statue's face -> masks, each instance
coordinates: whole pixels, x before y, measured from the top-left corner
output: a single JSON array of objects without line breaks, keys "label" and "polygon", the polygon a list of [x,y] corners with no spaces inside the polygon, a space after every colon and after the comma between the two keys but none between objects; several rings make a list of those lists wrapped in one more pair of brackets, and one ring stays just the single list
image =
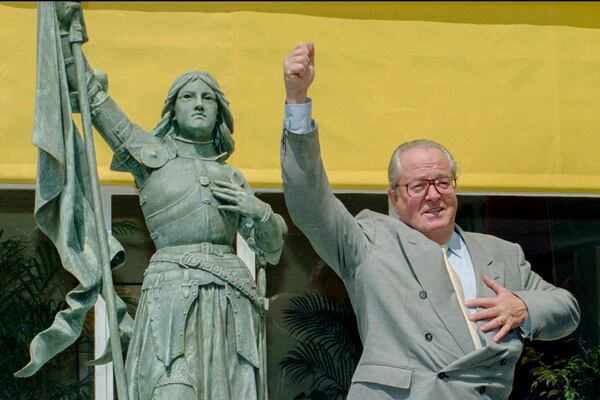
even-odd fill
[{"label": "statue's face", "polygon": [[217,97],[213,90],[204,82],[198,79],[188,83],[180,90],[177,96],[174,109],[175,113],[176,127],[177,134],[184,138],[195,141],[206,141],[211,140],[217,117],[218,109]]}]

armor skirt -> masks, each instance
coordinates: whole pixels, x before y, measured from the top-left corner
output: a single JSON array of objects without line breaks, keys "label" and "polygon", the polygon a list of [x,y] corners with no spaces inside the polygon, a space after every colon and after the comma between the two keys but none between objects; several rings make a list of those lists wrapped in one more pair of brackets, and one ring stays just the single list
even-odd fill
[{"label": "armor skirt", "polygon": [[159,250],[153,258],[145,274],[135,321],[133,337],[129,346],[126,365],[129,395],[130,400],[257,400],[258,359],[257,340],[258,315],[248,293],[255,291],[249,269],[235,254],[209,254],[198,252],[182,252],[168,248]]}]

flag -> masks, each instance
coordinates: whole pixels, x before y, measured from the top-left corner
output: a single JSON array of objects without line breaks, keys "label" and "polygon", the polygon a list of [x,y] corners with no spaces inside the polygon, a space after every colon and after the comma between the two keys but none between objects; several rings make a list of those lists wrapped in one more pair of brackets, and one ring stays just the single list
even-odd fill
[{"label": "flag", "polygon": [[[36,96],[33,131],[33,144],[38,147],[38,166],[34,217],[37,224],[56,246],[64,268],[78,279],[79,285],[66,295],[67,308],[59,312],[50,327],[37,335],[32,341],[30,347],[30,362],[14,375],[18,377],[30,377],[53,357],[64,350],[79,338],[87,312],[93,307],[102,288],[102,275],[88,167],[85,156],[85,146],[72,119],[72,112],[55,8],[53,2],[40,2],[38,8]],[[126,335],[130,335],[134,320],[127,314],[125,303],[117,296],[117,317],[121,331]],[[124,258],[123,247],[109,234],[109,247],[112,268],[119,265]]]}]

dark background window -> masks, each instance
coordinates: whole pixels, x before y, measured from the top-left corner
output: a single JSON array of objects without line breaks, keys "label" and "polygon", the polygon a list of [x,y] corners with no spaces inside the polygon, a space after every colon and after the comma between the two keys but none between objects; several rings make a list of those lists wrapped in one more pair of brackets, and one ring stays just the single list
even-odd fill
[{"label": "dark background window", "polygon": [[[555,342],[527,342],[526,345],[544,353],[548,359],[555,357],[569,357],[582,349],[599,344],[600,278],[600,198],[524,196],[484,196],[460,195],[457,222],[464,230],[491,234],[520,244],[533,269],[546,280],[573,293],[578,300],[582,311],[582,320],[579,327],[571,337]],[[347,296],[344,286],[331,269],[320,260],[302,233],[294,226],[287,213],[282,193],[260,192],[256,195],[272,206],[273,210],[284,217],[289,228],[279,265],[267,267],[268,295],[272,301],[268,319],[268,372],[270,396],[275,399],[292,399],[309,393],[312,382],[310,378],[294,380],[285,374],[280,365],[297,343],[297,339],[290,335],[282,318],[283,312],[290,307],[290,298],[318,292],[333,301],[342,303]],[[114,274],[115,285],[120,295],[130,299],[130,312],[134,314],[144,271],[154,250],[141,211],[137,195],[112,195],[112,230],[126,249],[126,264]],[[0,190],[0,231],[4,231],[1,241],[11,238],[21,238],[34,249],[39,238],[33,219],[34,190]],[[383,193],[340,193],[336,195],[353,215],[366,208],[382,213],[388,214],[387,196]],[[530,366],[518,364],[512,400],[540,398],[530,394],[531,378],[529,374]],[[83,363],[92,357],[90,348],[80,344],[79,355],[66,362],[80,364],[74,375],[64,379],[83,380],[90,373]],[[68,274],[60,278],[70,285]]]}]

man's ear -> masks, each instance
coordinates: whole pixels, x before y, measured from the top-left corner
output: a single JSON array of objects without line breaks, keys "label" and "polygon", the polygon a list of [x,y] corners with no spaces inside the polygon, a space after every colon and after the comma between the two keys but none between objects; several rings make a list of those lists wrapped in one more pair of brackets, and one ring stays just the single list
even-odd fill
[{"label": "man's ear", "polygon": [[391,201],[393,205],[395,205],[397,201],[397,194],[395,189],[390,187],[387,190],[389,200]]}]

